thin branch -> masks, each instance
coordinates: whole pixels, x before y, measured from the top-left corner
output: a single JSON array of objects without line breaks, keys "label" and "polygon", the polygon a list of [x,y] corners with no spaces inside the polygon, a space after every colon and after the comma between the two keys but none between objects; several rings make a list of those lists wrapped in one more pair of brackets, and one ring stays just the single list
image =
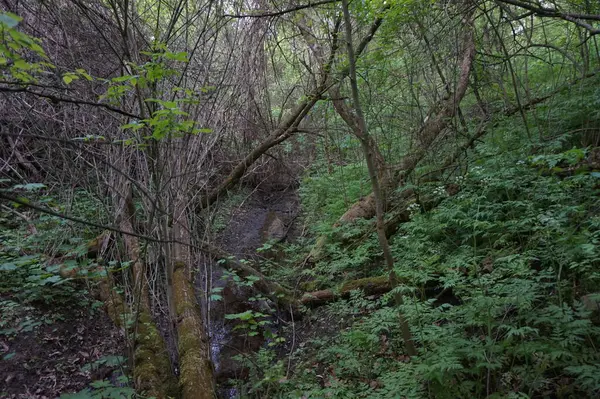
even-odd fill
[{"label": "thin branch", "polygon": [[85,105],[99,107],[121,115],[136,119],[144,119],[138,115],[131,113],[104,103],[96,103],[96,102],[79,99],[74,99],[56,96],[51,94],[39,92],[23,87],[0,87],[0,92],[17,93],[25,93],[48,99],[53,102],[57,103],[61,102],[79,105]]},{"label": "thin branch", "polygon": [[504,3],[516,6],[532,12],[539,17],[548,17],[561,19],[575,24],[589,31],[591,35],[600,34],[600,29],[596,28],[591,24],[583,21],[600,21],[600,14],[585,14],[565,12],[558,11],[557,9],[551,8],[543,8],[526,1],[512,0],[495,0],[498,2]]},{"label": "thin branch", "polygon": [[235,18],[237,19],[242,18],[253,18],[274,17],[283,15],[305,9],[315,7],[322,5],[336,3],[341,0],[321,0],[323,1],[311,2],[307,3],[309,4],[300,5],[283,10],[267,12],[258,14],[227,14],[223,15],[224,17]]}]

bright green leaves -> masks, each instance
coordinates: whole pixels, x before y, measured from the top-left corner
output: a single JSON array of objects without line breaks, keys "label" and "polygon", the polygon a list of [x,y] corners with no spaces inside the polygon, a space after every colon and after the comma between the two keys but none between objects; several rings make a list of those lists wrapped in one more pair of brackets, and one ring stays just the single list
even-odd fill
[{"label": "bright green leaves", "polygon": [[175,53],[171,52],[168,52],[164,54],[165,58],[172,61],[184,62],[188,62],[189,61],[187,52],[179,52]]},{"label": "bright green leaves", "polygon": [[[168,94],[159,90],[167,80],[171,84],[172,78],[179,76],[180,72],[177,68],[177,63],[188,63],[188,54],[184,52],[169,52],[164,44],[154,43],[152,52],[144,52],[140,53],[149,59],[146,63],[139,65],[128,63],[127,68],[130,74],[113,78],[108,82],[109,86],[102,98],[118,106],[128,95],[142,96],[145,110],[149,111],[150,116],[144,119],[134,120],[120,127],[135,134],[134,137],[121,141],[126,145],[144,145],[143,140],[159,140],[182,137],[187,134],[210,133],[210,129],[198,127],[195,121],[189,119],[189,113],[184,110],[189,106],[199,103],[198,93],[192,90],[175,86],[170,88]],[[171,99],[164,99],[167,95]]]},{"label": "bright green leaves", "polygon": [[4,26],[8,28],[14,28],[18,25],[21,20],[22,22],[22,18],[12,13],[8,12],[0,14],[0,26]]},{"label": "bright green leaves", "polygon": [[[8,73],[2,73],[4,79],[17,83],[30,83],[36,81],[35,75],[47,68],[55,68],[51,64],[47,62],[48,58],[39,43],[38,39],[33,38],[26,34],[21,32],[16,29],[22,19],[14,14],[5,12],[0,14],[0,67],[7,67]],[[30,61],[30,59],[37,59],[38,61]]]},{"label": "bright green leaves", "polygon": [[156,104],[158,109],[152,113],[152,117],[141,120],[131,122],[122,126],[123,129],[135,132],[145,129],[151,134],[142,136],[145,139],[161,140],[167,138],[172,138],[181,137],[187,134],[209,133],[211,129],[197,128],[195,121],[185,118],[190,115],[181,109],[183,104],[191,103],[189,99],[178,99],[171,101],[166,101],[152,98],[146,100],[146,102]]},{"label": "bright green leaves", "polygon": [[79,68],[74,72],[70,72],[64,73],[62,78],[64,83],[68,85],[72,82],[81,78],[83,78],[87,80],[88,81],[92,81],[93,79],[86,71],[80,68]]}]

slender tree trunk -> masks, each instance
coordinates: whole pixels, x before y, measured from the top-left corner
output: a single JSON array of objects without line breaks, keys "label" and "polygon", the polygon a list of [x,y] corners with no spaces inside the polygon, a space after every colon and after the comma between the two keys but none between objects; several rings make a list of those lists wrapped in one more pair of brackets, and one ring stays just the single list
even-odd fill
[{"label": "slender tree trunk", "polygon": [[[351,19],[348,7],[348,0],[343,0],[342,2],[345,24],[345,32],[350,73],[349,73],[352,92],[352,97],[356,116],[355,123],[349,124],[354,133],[359,139],[361,143],[369,172],[375,203],[377,222],[377,233],[379,241],[386,263],[389,275],[390,285],[395,288],[398,284],[398,280],[394,268],[394,262],[385,232],[384,221],[384,205],[379,184],[378,170],[376,164],[377,153],[373,147],[374,143],[369,134],[360,103],[356,74],[356,69],[354,51],[352,43],[352,30]],[[400,326],[407,354],[414,357],[417,353],[409,326],[404,316],[401,311],[399,314]],[[394,295],[395,304],[399,307],[403,305],[403,298],[399,292]]]},{"label": "slender tree trunk", "polygon": [[[413,150],[397,165],[393,167],[394,174],[389,166],[387,173],[381,173],[380,187],[384,201],[389,197],[385,194],[390,190],[405,184],[407,178],[414,170],[427,153],[431,146],[455,115],[469,85],[469,79],[472,68],[475,51],[474,35],[471,25],[472,11],[468,11],[465,20],[465,31],[460,67],[461,71],[454,92],[450,93],[436,105],[437,114],[428,119],[421,127],[417,133],[418,141]],[[340,222],[350,222],[357,219],[369,219],[376,216],[376,210],[374,192],[352,205],[340,218]],[[352,123],[353,116],[351,111],[343,101],[338,101],[333,103],[337,111],[347,123]],[[382,165],[381,157],[375,152],[376,160]],[[321,251],[317,248],[313,253],[316,254]],[[370,146],[375,143],[371,140]],[[384,202],[384,208],[388,205]]]}]

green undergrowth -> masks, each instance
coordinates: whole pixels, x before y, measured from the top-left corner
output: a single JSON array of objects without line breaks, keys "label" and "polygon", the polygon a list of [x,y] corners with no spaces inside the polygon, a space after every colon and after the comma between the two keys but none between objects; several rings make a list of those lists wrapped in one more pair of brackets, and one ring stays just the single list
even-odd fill
[{"label": "green undergrowth", "polygon": [[[292,355],[294,367],[276,376],[268,375],[268,384],[259,375],[249,396],[261,397],[267,384],[270,397],[293,398],[592,398],[600,396],[600,284],[600,187],[599,152],[594,143],[600,133],[599,86],[588,80],[585,85],[570,88],[527,114],[528,132],[520,115],[496,120],[482,143],[478,144],[460,168],[436,182],[416,187],[420,197],[436,197],[439,205],[427,211],[417,202],[410,206],[411,219],[390,238],[398,276],[405,283],[397,288],[405,297],[403,309],[393,308],[390,293],[379,298],[367,297],[357,292],[350,298],[327,305],[339,320],[352,320],[350,328],[306,342]],[[338,285],[352,277],[377,276],[383,272],[375,234],[357,234],[365,225],[344,232],[349,238],[328,246],[326,262],[301,269],[288,268],[290,281],[302,274],[312,278],[311,289]],[[336,210],[325,218],[331,223],[341,215],[343,195],[328,185],[330,176],[304,180],[303,203],[310,217]],[[404,355],[397,311],[401,310],[407,317],[420,353],[411,359]],[[460,188],[450,196],[445,188],[450,183]],[[358,186],[362,180],[358,178],[344,184]]]},{"label": "green undergrowth", "polygon": [[357,201],[362,196],[367,195],[370,191],[370,182],[368,178],[366,166],[362,163],[354,163],[336,167],[329,173],[323,173],[320,166],[303,179],[303,183],[300,188],[300,195],[305,213],[306,222],[311,226],[311,230],[316,233],[326,233],[331,232],[332,226],[344,213],[350,205]]},{"label": "green undergrowth", "polygon": [[[78,284],[83,276],[98,265],[94,260],[87,258],[88,249],[87,244],[90,235],[65,220],[51,215],[35,213],[16,203],[5,203],[0,214],[0,260],[0,296],[7,301],[17,304],[25,309],[37,308],[41,311],[56,312],[56,316],[60,318],[60,312],[75,307],[90,307],[94,308],[98,306],[92,298],[89,290],[91,286]],[[43,185],[34,189],[27,187],[23,190],[19,187],[9,190],[30,201],[34,201],[56,211],[65,212],[65,206],[60,204],[50,195],[39,192]],[[77,278],[61,277],[60,270],[67,271],[78,271]],[[79,211],[73,215],[85,215],[85,207],[78,203]],[[86,198],[81,198],[84,203]]]},{"label": "green undergrowth", "polygon": [[[65,327],[72,323],[77,333],[87,332],[86,323],[92,325],[102,311],[102,303],[94,297],[95,280],[98,276],[101,259],[88,257],[88,242],[99,234],[98,229],[75,223],[59,217],[34,211],[18,203],[5,201],[0,204],[0,318],[0,341],[6,344],[0,350],[0,362],[14,361],[26,355],[51,358],[55,355],[44,353],[52,349],[35,345],[44,336],[55,334],[57,340],[63,339]],[[32,202],[51,211],[89,220],[102,220],[97,202],[85,192],[76,192],[70,200],[48,190],[44,184],[15,185],[1,189],[22,202]],[[95,381],[86,389],[78,393],[62,396],[73,398],[110,398],[134,397],[135,391],[127,386],[127,376],[121,376],[116,385],[109,381]],[[99,357],[94,363],[82,366],[81,373],[93,373],[102,366],[122,367],[125,363],[121,356]],[[35,348],[24,354],[18,352],[28,346]],[[36,367],[25,364],[24,369]],[[6,394],[0,391],[0,397]],[[28,381],[33,385],[36,381]]]}]

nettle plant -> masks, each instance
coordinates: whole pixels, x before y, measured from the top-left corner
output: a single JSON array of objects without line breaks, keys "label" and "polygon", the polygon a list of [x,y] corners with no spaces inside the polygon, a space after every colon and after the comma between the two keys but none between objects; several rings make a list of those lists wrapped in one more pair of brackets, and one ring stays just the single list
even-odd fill
[{"label": "nettle plant", "polygon": [[[241,331],[249,337],[262,335],[264,339],[268,341],[268,347],[273,347],[284,342],[286,340],[277,334],[274,327],[273,317],[274,310],[270,309],[266,304],[269,299],[258,293],[247,298],[248,304],[257,308],[263,308],[267,310],[261,311],[250,309],[243,312],[232,314],[226,314],[224,319],[233,320],[237,322],[233,329],[235,331]],[[236,272],[225,270],[222,279],[230,282],[240,288],[251,288],[260,278],[252,275],[241,278]],[[211,291],[210,300],[222,300],[222,287],[214,287]],[[240,261],[246,262],[244,259]]]}]

